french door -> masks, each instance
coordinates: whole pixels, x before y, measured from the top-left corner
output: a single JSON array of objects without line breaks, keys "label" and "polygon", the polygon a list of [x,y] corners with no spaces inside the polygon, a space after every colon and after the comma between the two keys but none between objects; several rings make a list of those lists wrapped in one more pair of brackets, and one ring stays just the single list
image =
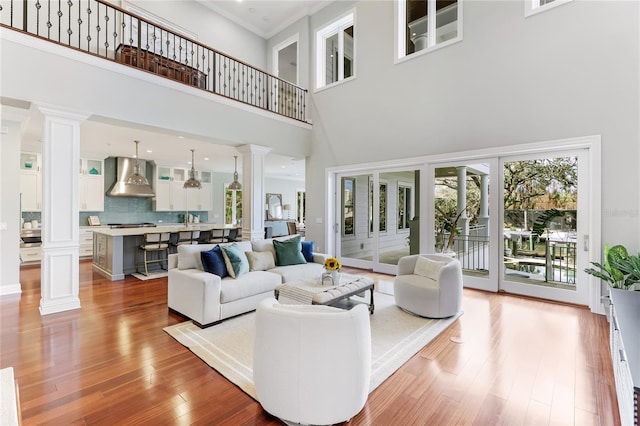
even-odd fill
[{"label": "french door", "polygon": [[[490,291],[501,291],[590,306],[594,311],[599,311],[599,291],[592,279],[583,272],[591,260],[600,259],[599,204],[600,172],[599,163],[600,141],[598,136],[586,137],[457,154],[447,158],[423,159],[421,163],[407,163],[394,168],[336,172],[332,181],[336,196],[331,208],[334,227],[330,240],[337,256],[347,265],[393,274],[397,271],[397,259],[406,254],[444,252],[454,256],[462,263],[465,286]],[[598,250],[589,257],[590,246]]]},{"label": "french door", "polygon": [[543,154],[510,156],[500,158],[500,175],[504,185],[500,214],[502,224],[500,240],[501,259],[499,289],[507,292],[585,305],[589,303],[589,280],[584,270],[589,264],[588,253],[590,221],[590,201],[588,183],[589,169],[588,150],[579,150],[548,152]]}]

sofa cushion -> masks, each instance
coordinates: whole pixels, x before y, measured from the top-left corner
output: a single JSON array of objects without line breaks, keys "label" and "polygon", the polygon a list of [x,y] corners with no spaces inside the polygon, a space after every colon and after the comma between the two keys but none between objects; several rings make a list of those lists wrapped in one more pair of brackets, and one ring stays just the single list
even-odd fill
[{"label": "sofa cushion", "polygon": [[271,252],[275,260],[276,253],[273,244],[273,239],[263,239],[261,240],[255,240],[251,241],[253,251],[256,252],[263,252],[267,251]]},{"label": "sofa cushion", "polygon": [[215,247],[210,250],[200,252],[201,258],[202,263],[205,271],[217,275],[222,278],[229,275],[227,269],[225,260],[220,246],[216,245]]},{"label": "sofa cushion", "polygon": [[416,262],[414,270],[414,274],[426,277],[437,281],[440,269],[447,264],[447,262],[439,261],[435,261],[422,256],[417,256]]},{"label": "sofa cushion", "polygon": [[187,269],[197,269],[204,271],[201,259],[200,252],[210,250],[216,245],[214,244],[198,244],[196,245],[182,245],[178,246],[178,269],[182,270]]},{"label": "sofa cushion", "polygon": [[282,282],[280,276],[266,271],[255,271],[243,275],[234,280],[228,277],[221,280],[220,302],[222,304],[242,299],[266,292],[273,292],[274,288]]},{"label": "sofa cushion", "polygon": [[321,276],[324,271],[322,264],[314,263],[305,263],[307,264],[302,264],[286,266],[278,266],[268,271],[280,275],[283,283],[287,283],[302,280],[320,279]]},{"label": "sofa cushion", "polygon": [[222,247],[222,251],[229,275],[233,278],[237,278],[246,273],[249,272],[249,267],[248,260],[244,252],[238,244],[234,243]]},{"label": "sofa cushion", "polygon": [[313,253],[314,249],[314,242],[312,241],[306,242],[308,241],[301,241],[301,250],[304,257],[307,262],[312,262],[314,261],[314,257]]},{"label": "sofa cushion", "polygon": [[299,235],[295,237],[284,241],[273,240],[273,244],[276,252],[276,262],[278,266],[284,266],[301,264],[305,264],[307,263],[301,251],[301,240]]},{"label": "sofa cushion", "polygon": [[249,271],[263,271],[271,269],[275,267],[275,260],[273,254],[268,250],[263,252],[257,251],[249,251],[245,252],[249,263]]}]

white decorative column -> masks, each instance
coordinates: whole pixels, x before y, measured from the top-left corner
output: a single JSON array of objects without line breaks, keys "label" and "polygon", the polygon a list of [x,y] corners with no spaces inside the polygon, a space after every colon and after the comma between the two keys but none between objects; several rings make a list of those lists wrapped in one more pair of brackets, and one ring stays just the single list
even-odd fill
[{"label": "white decorative column", "polygon": [[248,239],[252,240],[264,238],[264,224],[265,216],[264,206],[265,202],[264,179],[264,158],[271,150],[271,148],[255,145],[243,145],[237,149],[242,155],[242,205],[243,209],[242,228],[243,239]]},{"label": "white decorative column", "polygon": [[478,219],[478,224],[482,226],[483,228],[479,230],[479,235],[485,236],[489,235],[489,182],[489,176],[485,174],[480,176],[480,207]]},{"label": "white decorative column", "polygon": [[42,220],[42,246],[40,314],[45,315],[80,308],[79,289],[79,174],[80,148],[80,123],[85,120],[86,116],[40,106],[40,110],[44,115],[42,166],[42,191],[43,197]]},{"label": "white decorative column", "polygon": [[463,230],[463,235],[468,235],[469,231],[468,223],[468,219],[466,211],[467,205],[466,197],[467,193],[466,187],[467,167],[465,166],[459,166],[461,167],[456,167],[457,171],[457,210],[456,214],[462,212],[458,220],[458,223]]}]

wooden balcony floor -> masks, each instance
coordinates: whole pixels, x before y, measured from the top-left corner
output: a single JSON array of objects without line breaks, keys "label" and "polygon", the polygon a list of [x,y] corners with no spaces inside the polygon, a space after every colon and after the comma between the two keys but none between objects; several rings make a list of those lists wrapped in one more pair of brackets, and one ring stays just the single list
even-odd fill
[{"label": "wooden balcony floor", "polygon": [[[29,267],[21,270],[22,294],[0,297],[1,351],[0,367],[13,366],[19,386],[23,424],[154,424],[268,425],[281,423],[265,413],[257,403],[161,330],[164,326],[184,321],[167,310],[166,277],[142,282],[129,276],[123,281],[109,282],[91,271],[91,263],[84,261],[80,267],[80,287],[81,309],[42,317],[38,311],[40,296],[40,267]],[[371,394],[363,411],[351,421],[352,425],[539,424],[613,425],[619,422],[613,375],[608,349],[608,326],[605,317],[592,314],[586,309],[507,295],[465,290],[463,303],[464,315]],[[364,272],[372,278],[390,281],[392,276]]]}]

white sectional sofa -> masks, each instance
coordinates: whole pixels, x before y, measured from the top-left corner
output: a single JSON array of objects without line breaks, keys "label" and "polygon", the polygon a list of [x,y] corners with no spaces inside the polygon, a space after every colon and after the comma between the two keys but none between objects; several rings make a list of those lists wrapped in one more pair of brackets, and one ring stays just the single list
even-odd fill
[{"label": "white sectional sofa", "polygon": [[[277,266],[264,271],[256,270],[245,273],[236,278],[219,276],[205,271],[201,259],[201,252],[211,250],[217,244],[199,244],[178,246],[178,253],[169,255],[168,290],[168,308],[190,319],[201,328],[207,327],[228,318],[255,310],[260,301],[273,296],[275,286],[281,283],[304,279],[311,279],[321,276],[326,255],[313,252],[313,262],[286,266]],[[243,252],[254,251],[258,252],[271,251],[276,259],[273,238],[263,240],[235,242]],[[283,241],[290,237],[282,237],[275,240]],[[224,246],[229,244],[219,244]]]}]

